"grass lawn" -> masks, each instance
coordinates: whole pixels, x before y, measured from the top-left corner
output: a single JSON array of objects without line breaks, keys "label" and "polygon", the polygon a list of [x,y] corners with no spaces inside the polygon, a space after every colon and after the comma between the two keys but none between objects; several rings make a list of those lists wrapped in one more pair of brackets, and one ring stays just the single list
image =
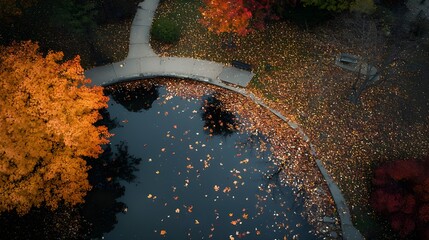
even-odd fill
[{"label": "grass lawn", "polygon": [[[429,89],[423,78],[428,75],[419,70],[428,68],[428,60],[424,58],[429,50],[428,45],[420,45],[421,51],[406,50],[400,56],[406,60],[389,67],[389,71],[394,71],[394,77],[383,83],[364,92],[358,105],[350,103],[349,98],[356,75],[341,69],[333,64],[335,56],[344,52],[362,56],[374,53],[371,58],[380,62],[382,56],[372,49],[361,43],[360,39],[351,37],[354,33],[347,23],[352,16],[345,14],[309,30],[288,22],[277,22],[269,24],[264,31],[256,31],[244,37],[234,39],[237,47],[233,49],[225,48],[223,43],[227,36],[218,36],[209,32],[198,22],[199,16],[198,8],[202,3],[197,0],[164,0],[158,9],[157,17],[168,16],[179,22],[182,27],[182,37],[176,45],[165,45],[154,41],[150,43],[157,53],[164,56],[178,56],[198,58],[220,62],[228,64],[233,59],[252,64],[256,76],[249,86],[249,90],[265,100],[272,107],[300,124],[316,146],[319,157],[339,185],[346,197],[358,227],[368,236],[377,232],[374,227],[364,224],[376,219],[369,206],[370,184],[373,168],[382,162],[405,157],[420,157],[428,154],[429,146],[429,118],[426,93]],[[386,36],[384,47],[388,48],[391,40]],[[418,71],[412,70],[412,66],[422,66]]]}]

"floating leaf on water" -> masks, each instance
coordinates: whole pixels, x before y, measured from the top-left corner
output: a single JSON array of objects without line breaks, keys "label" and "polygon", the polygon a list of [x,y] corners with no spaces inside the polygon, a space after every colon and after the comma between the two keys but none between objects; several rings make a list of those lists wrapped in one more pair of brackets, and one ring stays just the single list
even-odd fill
[{"label": "floating leaf on water", "polygon": [[237,219],[230,222],[230,223],[235,226],[236,225],[240,223],[241,221],[241,219]]},{"label": "floating leaf on water", "polygon": [[249,163],[249,159],[245,159],[241,161],[240,160],[240,164],[245,164]]},{"label": "floating leaf on water", "polygon": [[194,167],[190,164],[185,167],[188,169],[193,169]]},{"label": "floating leaf on water", "polygon": [[193,210],[193,205],[192,205],[188,207],[187,206],[187,210],[190,214]]}]

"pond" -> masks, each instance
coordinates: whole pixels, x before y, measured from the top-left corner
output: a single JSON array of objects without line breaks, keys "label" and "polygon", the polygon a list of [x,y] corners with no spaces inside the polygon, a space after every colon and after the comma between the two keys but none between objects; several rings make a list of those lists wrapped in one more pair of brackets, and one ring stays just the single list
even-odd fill
[{"label": "pond", "polygon": [[184,98],[169,94],[164,86],[135,87],[129,89],[123,85],[111,88],[111,97],[108,110],[112,118],[116,118],[121,126],[113,129],[112,146],[125,141],[129,154],[142,159],[134,173],[135,179],[129,182],[123,181],[119,182],[125,187],[124,195],[117,200],[125,204],[123,212],[117,214],[117,222],[112,231],[104,234],[103,239],[257,239],[317,239],[312,228],[301,215],[303,208],[290,187],[282,185],[273,175],[278,169],[273,163],[273,159],[263,135],[241,131],[237,131],[240,117],[222,109],[222,104],[216,97],[216,93],[197,98]]},{"label": "pond", "polygon": [[[310,225],[304,216],[322,212],[313,205],[305,205],[311,198],[311,191],[306,195],[297,192],[297,183],[307,187],[299,179],[315,179],[306,168],[305,151],[297,146],[291,130],[277,142],[268,140],[262,133],[264,125],[271,133],[273,128],[267,124],[251,128],[244,115],[257,110],[243,104],[237,95],[227,91],[191,82],[182,82],[180,87],[177,81],[145,80],[140,82],[124,83],[112,87],[106,92],[110,94],[109,108],[103,112],[104,120],[98,124],[107,125],[114,135],[102,155],[97,159],[88,159],[90,183],[93,187],[85,199],[85,203],[73,208],[61,206],[55,211],[44,208],[34,208],[26,215],[20,216],[13,212],[0,214],[0,239],[155,239],[320,239],[315,235],[314,224]],[[285,146],[284,153],[291,157],[301,155],[287,165],[286,183],[279,173],[279,167],[275,165],[276,159],[270,149],[277,149],[275,144]],[[226,95],[245,109],[239,115],[228,108]],[[257,118],[267,121],[266,116],[252,115],[253,120]]]}]

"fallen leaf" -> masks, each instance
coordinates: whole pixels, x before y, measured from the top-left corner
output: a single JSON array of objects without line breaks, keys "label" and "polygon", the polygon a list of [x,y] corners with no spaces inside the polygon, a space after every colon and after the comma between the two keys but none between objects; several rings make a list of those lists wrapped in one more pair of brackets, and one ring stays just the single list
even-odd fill
[{"label": "fallen leaf", "polygon": [[231,224],[234,225],[236,225],[242,220],[239,219],[231,221]]},{"label": "fallen leaf", "polygon": [[241,161],[240,160],[240,164],[245,164],[249,163],[249,159],[245,159]]},{"label": "fallen leaf", "polygon": [[193,169],[194,168],[191,164],[187,165],[186,169],[187,168],[188,169]]},{"label": "fallen leaf", "polygon": [[192,205],[188,207],[187,210],[190,214],[193,210],[193,206]]}]

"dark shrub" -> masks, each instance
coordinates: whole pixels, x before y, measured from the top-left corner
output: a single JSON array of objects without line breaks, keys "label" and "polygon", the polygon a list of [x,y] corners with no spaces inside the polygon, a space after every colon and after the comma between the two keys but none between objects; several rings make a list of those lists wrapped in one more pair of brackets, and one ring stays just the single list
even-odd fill
[{"label": "dark shrub", "polygon": [[179,27],[177,23],[172,19],[167,17],[163,17],[154,21],[151,31],[152,37],[156,40],[162,42],[162,43],[171,44],[175,43],[179,41],[181,32]]},{"label": "dark shrub", "polygon": [[302,27],[315,27],[325,22],[333,17],[334,15],[332,12],[315,7],[311,6],[307,6],[305,7],[301,5],[297,5],[296,7],[291,7],[284,9],[282,16],[283,19],[288,20],[297,24]]},{"label": "dark shrub", "polygon": [[128,19],[132,19],[135,15],[138,3],[142,0],[96,0],[98,13],[98,23],[100,24],[113,23],[122,21]]}]

